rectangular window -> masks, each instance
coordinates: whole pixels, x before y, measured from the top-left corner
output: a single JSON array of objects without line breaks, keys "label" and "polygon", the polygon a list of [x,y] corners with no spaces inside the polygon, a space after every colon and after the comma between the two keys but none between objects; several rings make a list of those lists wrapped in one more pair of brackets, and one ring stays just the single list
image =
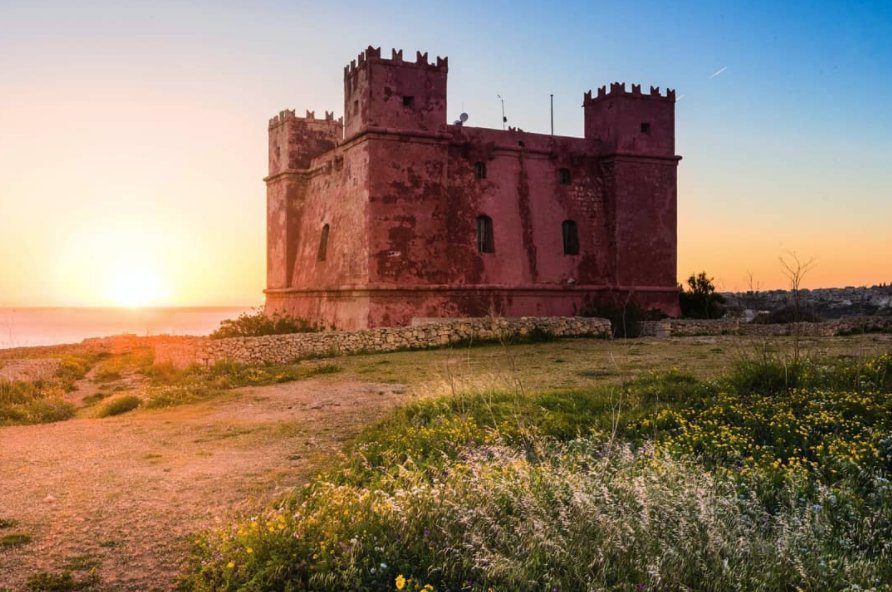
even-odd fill
[{"label": "rectangular window", "polygon": [[322,262],[326,260],[327,254],[327,245],[329,234],[329,230],[330,228],[328,224],[325,224],[322,229],[319,246],[317,254],[317,261]]},{"label": "rectangular window", "polygon": [[579,242],[577,225],[575,221],[571,220],[565,220],[562,225],[563,237],[563,246],[564,254],[571,255],[575,255],[579,253]]},{"label": "rectangular window", "polygon": [[642,122],[640,126],[640,131],[645,134],[650,134],[651,129],[651,125],[650,122]]},{"label": "rectangular window", "polygon": [[559,171],[560,184],[565,185],[569,185],[571,182],[571,173],[569,169],[565,168],[561,168]]},{"label": "rectangular window", "polygon": [[478,251],[481,253],[494,253],[494,243],[492,219],[485,215],[482,215],[477,217],[477,241]]},{"label": "rectangular window", "polygon": [[403,96],[402,98],[404,108],[405,107],[412,107],[414,104],[414,96]]}]

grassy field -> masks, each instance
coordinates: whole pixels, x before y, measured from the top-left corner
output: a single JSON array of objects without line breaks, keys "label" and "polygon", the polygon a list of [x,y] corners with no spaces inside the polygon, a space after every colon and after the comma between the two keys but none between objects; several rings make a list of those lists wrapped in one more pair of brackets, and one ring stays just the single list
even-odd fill
[{"label": "grassy field", "polygon": [[616,342],[573,340],[508,347],[488,346],[457,352],[418,352],[342,359],[343,373],[409,383],[420,397],[367,430],[341,459],[322,469],[309,484],[261,514],[206,535],[197,548],[184,588],[204,590],[885,590],[892,586],[892,492],[888,479],[892,463],[892,360],[888,337],[810,340],[795,356],[789,340],[745,341],[735,338]]},{"label": "grassy field", "polygon": [[[340,371],[337,365],[324,361],[252,367],[237,363],[221,362],[211,367],[192,367],[184,369],[153,365],[153,351],[149,346],[138,347],[121,354],[85,351],[78,346],[58,346],[51,348],[22,349],[14,353],[25,359],[41,359],[41,355],[48,355],[50,360],[58,361],[58,367],[50,376],[34,380],[0,380],[0,426],[51,423],[77,417],[107,417],[129,412],[139,407],[160,408],[199,402],[216,397],[235,388],[288,382]],[[0,357],[0,366],[4,361],[9,353]],[[82,396],[71,396],[79,391],[83,391]]]},{"label": "grassy field", "polygon": [[66,400],[65,395],[75,389],[76,382],[83,378],[98,358],[96,355],[83,353],[63,353],[57,357],[58,367],[51,376],[37,380],[20,380],[12,381],[0,380],[0,426],[6,425],[48,423],[67,419],[75,415],[76,408],[72,403]]},{"label": "grassy field", "polygon": [[[890,386],[892,335],[804,339],[796,363],[791,339],[722,337],[619,340],[568,339],[548,342],[353,356],[261,368],[226,363],[182,370],[154,366],[147,348],[120,355],[89,355],[57,347],[49,355],[68,361],[50,379],[9,385],[24,406],[48,399],[70,406],[62,416],[5,415],[6,424],[67,420],[69,447],[88,437],[85,453],[132,436],[159,441],[143,462],[127,461],[124,482],[172,480],[178,492],[194,487],[180,503],[184,518],[197,525],[204,488],[222,496],[233,475],[210,484],[189,481],[187,467],[252,466],[251,446],[259,446],[273,485],[285,469],[307,482],[271,505],[248,505],[244,518],[202,534],[180,585],[193,590],[856,590],[888,590],[892,584],[892,496],[887,480],[892,452]],[[158,517],[149,497],[139,514],[160,529],[140,549],[92,549],[97,565],[88,569],[64,556],[18,572],[18,580],[31,590],[98,590],[130,580],[127,589],[144,589],[146,573],[127,579],[127,561],[117,565],[114,555],[137,557],[146,566],[156,554],[152,541],[178,529]],[[1,556],[26,558],[38,548],[56,548],[29,505],[0,514]],[[117,507],[117,484],[103,479],[103,508]],[[111,533],[129,516],[107,511],[100,530]],[[10,429],[37,442],[44,438],[41,426]],[[163,562],[175,566],[187,551],[177,542]],[[344,398],[361,394],[365,402],[353,412]],[[172,418],[187,418],[193,427],[181,430]],[[81,491],[86,509],[96,488]],[[18,475],[34,475],[45,459]],[[332,443],[316,452],[317,436]],[[71,533],[83,528],[72,513]]]}]

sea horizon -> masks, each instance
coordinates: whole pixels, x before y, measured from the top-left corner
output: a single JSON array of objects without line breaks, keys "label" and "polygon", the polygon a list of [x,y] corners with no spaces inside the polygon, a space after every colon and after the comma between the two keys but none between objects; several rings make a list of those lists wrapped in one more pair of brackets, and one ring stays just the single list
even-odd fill
[{"label": "sea horizon", "polygon": [[214,305],[210,306],[160,306],[133,308],[106,306],[0,306],[0,350],[23,347],[31,347],[78,343],[88,338],[103,337],[122,334],[133,334],[143,336],[168,334],[173,335],[207,335],[217,328],[220,322],[256,308],[258,306]]}]

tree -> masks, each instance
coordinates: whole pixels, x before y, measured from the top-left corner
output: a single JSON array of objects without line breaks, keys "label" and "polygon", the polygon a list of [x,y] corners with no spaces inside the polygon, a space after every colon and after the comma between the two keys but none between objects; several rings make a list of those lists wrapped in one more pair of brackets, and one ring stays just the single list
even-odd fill
[{"label": "tree", "polygon": [[709,319],[721,318],[725,314],[724,297],[716,291],[713,278],[707,276],[705,271],[695,275],[693,274],[687,279],[687,291],[680,285],[680,305],[682,317]]},{"label": "tree", "polygon": [[802,316],[801,295],[801,283],[804,277],[814,266],[814,258],[803,262],[795,252],[790,251],[786,254],[779,257],[783,272],[789,282],[792,299],[793,315],[792,331],[794,350],[794,362],[798,363],[800,355],[801,327]]}]

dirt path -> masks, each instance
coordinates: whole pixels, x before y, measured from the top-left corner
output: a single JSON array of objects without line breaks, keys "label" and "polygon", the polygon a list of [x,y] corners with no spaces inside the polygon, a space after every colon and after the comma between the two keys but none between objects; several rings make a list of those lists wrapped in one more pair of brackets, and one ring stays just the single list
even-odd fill
[{"label": "dirt path", "polygon": [[241,389],[215,401],[158,411],[138,411],[118,418],[69,420],[58,424],[0,428],[0,518],[16,520],[14,528],[0,530],[0,535],[21,531],[33,537],[30,544],[0,550],[0,589],[23,590],[28,577],[36,572],[97,568],[104,590],[170,590],[189,545],[189,535],[226,522],[234,513],[250,511],[302,482],[313,468],[313,459],[333,452],[361,428],[407,397],[401,387],[390,384],[362,383],[327,377],[308,381]]}]

